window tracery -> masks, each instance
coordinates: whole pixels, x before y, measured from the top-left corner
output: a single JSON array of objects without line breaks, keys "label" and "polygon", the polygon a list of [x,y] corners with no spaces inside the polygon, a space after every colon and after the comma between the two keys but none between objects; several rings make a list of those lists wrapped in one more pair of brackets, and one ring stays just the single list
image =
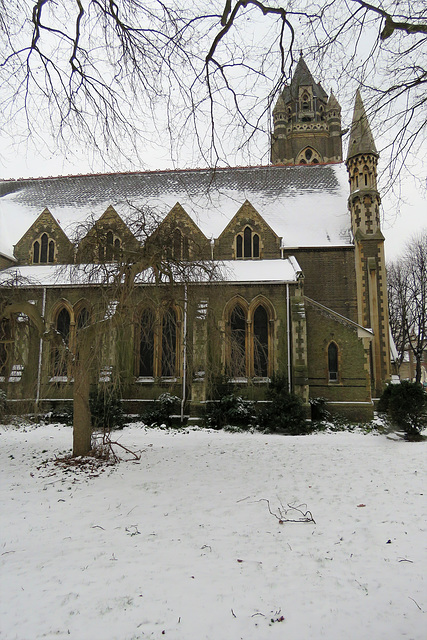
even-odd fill
[{"label": "window tracery", "polygon": [[174,229],[172,236],[172,241],[168,257],[172,258],[176,260],[189,260],[189,242],[188,237],[184,235],[178,227]]},{"label": "window tracery", "polygon": [[108,230],[105,235],[105,239],[99,243],[98,249],[98,253],[99,261],[102,262],[106,261],[109,262],[120,259],[122,247],[122,242],[120,237],[115,234],[112,230]]},{"label": "window tracery", "polygon": [[226,367],[227,375],[234,381],[250,378],[256,378],[267,379],[271,374],[273,369],[272,354],[274,323],[274,312],[267,300],[256,298],[249,306],[242,300],[237,300],[228,305],[228,311],[226,357]]},{"label": "window tracery", "polygon": [[151,380],[156,377],[174,378],[178,375],[179,365],[179,346],[180,340],[178,314],[177,309],[173,306],[163,307],[157,315],[152,308],[147,308],[142,311],[139,318],[139,338],[136,343],[138,348],[136,372],[140,378],[147,378]]},{"label": "window tracery", "polygon": [[307,147],[301,151],[297,157],[296,164],[303,164],[301,165],[310,164],[317,164],[323,160],[320,155],[316,150],[311,147]]},{"label": "window tracery", "polygon": [[51,354],[51,362],[52,380],[60,382],[68,380],[72,375],[72,353],[76,354],[77,340],[77,335],[81,330],[90,325],[91,321],[90,305],[84,301],[80,301],[74,307],[63,301],[56,310],[53,317],[53,325],[58,335],[57,341],[53,343]]},{"label": "window tracery", "polygon": [[32,247],[32,260],[33,264],[42,264],[53,263],[55,260],[55,251],[56,247],[55,240],[49,237],[45,231],[41,236],[34,241]]},{"label": "window tracery", "polygon": [[242,233],[237,234],[235,240],[235,252],[236,258],[260,258],[260,236],[256,233],[248,226],[246,226]]}]

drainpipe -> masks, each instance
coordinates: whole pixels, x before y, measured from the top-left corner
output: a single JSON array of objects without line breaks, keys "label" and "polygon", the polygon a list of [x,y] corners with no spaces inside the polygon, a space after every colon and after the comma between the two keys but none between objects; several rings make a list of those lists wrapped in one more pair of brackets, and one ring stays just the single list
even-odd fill
[{"label": "drainpipe", "polygon": [[186,398],[186,381],[187,353],[187,317],[188,297],[187,284],[185,284],[184,289],[184,315],[183,338],[183,365],[182,388],[181,413],[181,425],[184,420],[184,406]]},{"label": "drainpipe", "polygon": [[[39,347],[38,370],[37,377],[36,400],[36,408],[38,408],[40,398],[41,380],[42,359],[43,351],[43,337],[41,337],[39,343]],[[45,319],[46,297],[46,287],[43,288],[42,307],[42,316],[43,320]]]},{"label": "drainpipe", "polygon": [[290,320],[291,316],[290,311],[290,296],[289,285],[287,282],[286,286],[287,320],[287,357],[288,379],[288,390],[290,394],[292,391],[291,368],[291,333]]}]

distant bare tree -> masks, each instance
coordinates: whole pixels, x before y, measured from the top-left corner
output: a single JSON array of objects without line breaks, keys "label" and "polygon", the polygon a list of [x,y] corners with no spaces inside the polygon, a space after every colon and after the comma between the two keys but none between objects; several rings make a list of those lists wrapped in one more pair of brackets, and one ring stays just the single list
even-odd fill
[{"label": "distant bare tree", "polygon": [[418,236],[415,236],[408,244],[403,257],[388,266],[388,282],[390,321],[392,332],[396,343],[401,363],[405,349],[412,351],[416,364],[416,382],[421,382],[421,366],[423,355],[427,350],[427,229]]}]

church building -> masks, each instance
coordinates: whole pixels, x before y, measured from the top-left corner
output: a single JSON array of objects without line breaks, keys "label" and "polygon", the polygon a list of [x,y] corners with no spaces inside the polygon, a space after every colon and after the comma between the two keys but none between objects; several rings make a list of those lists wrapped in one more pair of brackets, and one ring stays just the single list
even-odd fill
[{"label": "church building", "polygon": [[13,411],[35,409],[44,411],[73,401],[74,366],[79,354],[79,337],[92,326],[89,369],[93,387],[116,384],[126,411],[139,414],[165,391],[180,397],[182,414],[197,416],[225,383],[235,394],[262,402],[273,374],[285,377],[289,390],[300,396],[308,408],[311,399],[325,398],[331,411],[357,420],[372,417],[373,403],[390,377],[390,345],[383,235],[380,226],[380,197],[377,187],[378,155],[359,91],[356,98],[345,163],[343,159],[341,109],[336,97],[315,81],[301,55],[290,84],[284,88],[274,107],[270,165],[262,166],[98,174],[0,181],[0,384]]}]

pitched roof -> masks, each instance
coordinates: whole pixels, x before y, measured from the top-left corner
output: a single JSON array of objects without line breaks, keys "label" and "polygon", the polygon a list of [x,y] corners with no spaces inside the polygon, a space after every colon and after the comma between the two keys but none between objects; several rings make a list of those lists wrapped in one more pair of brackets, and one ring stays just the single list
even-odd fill
[{"label": "pitched roof", "polygon": [[357,155],[368,153],[378,155],[365,110],[359,90],[357,89],[349,142],[347,160]]},{"label": "pitched roof", "polygon": [[206,236],[217,238],[243,203],[248,200],[283,241],[284,246],[306,246],[341,245],[350,243],[350,220],[347,207],[348,181],[345,165],[338,164],[294,166],[266,166],[210,169],[136,172],[132,173],[85,175],[0,181],[0,229],[7,232],[0,235],[2,244],[0,251],[12,255],[13,247],[47,206],[70,240],[80,224],[90,217],[97,220],[111,204],[125,221],[139,207],[152,207],[157,214],[164,217],[178,201]]},{"label": "pitched roof", "polygon": [[292,78],[290,86],[284,88],[282,95],[285,103],[298,98],[298,88],[301,86],[312,86],[313,91],[313,95],[327,101],[328,96],[320,84],[315,82],[309,69],[304,59],[301,55]]}]

